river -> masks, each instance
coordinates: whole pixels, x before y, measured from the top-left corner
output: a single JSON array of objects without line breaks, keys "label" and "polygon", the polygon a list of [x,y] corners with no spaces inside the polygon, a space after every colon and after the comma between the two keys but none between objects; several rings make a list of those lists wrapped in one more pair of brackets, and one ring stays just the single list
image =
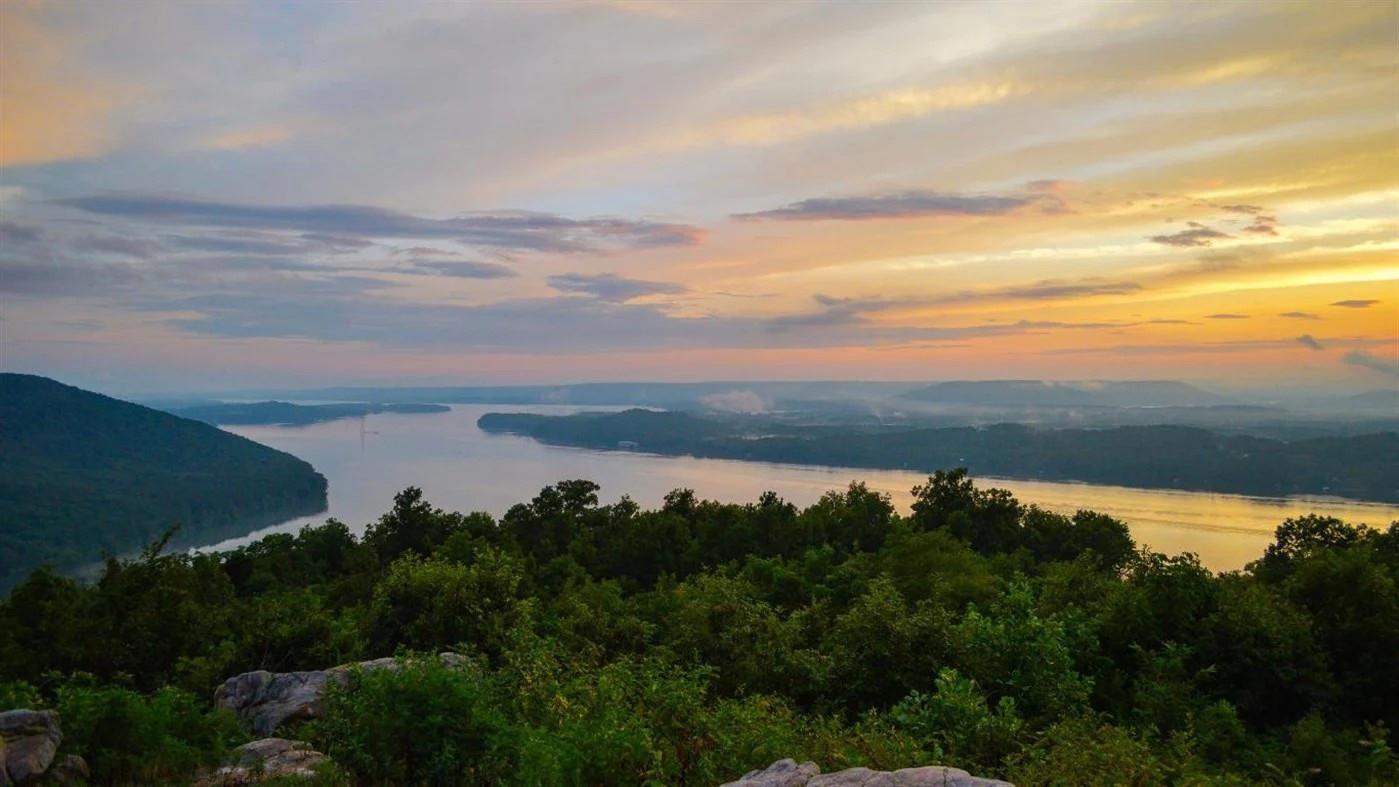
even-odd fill
[{"label": "river", "polygon": [[[350,419],[305,426],[238,426],[225,429],[307,460],[329,480],[329,511],[298,519],[207,547],[213,549],[233,548],[274,532],[294,532],[304,525],[335,517],[359,532],[391,507],[394,494],[408,486],[420,486],[431,504],[449,510],[486,511],[498,516],[515,503],[527,502],[544,486],[566,479],[585,478],[600,484],[604,504],[627,494],[644,507],[657,507],[672,488],[690,487],[701,497],[728,502],[753,502],[768,489],[803,507],[826,491],[843,488],[852,480],[862,480],[872,489],[889,493],[900,510],[907,512],[913,487],[927,478],[911,472],[773,464],[579,449],[543,445],[525,437],[487,434],[476,427],[477,418],[488,410],[566,414],[581,408],[455,405],[451,412],[431,414],[378,414],[361,421]],[[1289,517],[1314,512],[1381,527],[1399,518],[1399,507],[1330,498],[1261,498],[1224,494],[1141,489],[1099,485],[982,478],[977,483],[1010,489],[1022,502],[1065,513],[1090,508],[1126,521],[1138,543],[1166,553],[1195,552],[1211,570],[1235,570],[1261,555],[1277,525]]]}]

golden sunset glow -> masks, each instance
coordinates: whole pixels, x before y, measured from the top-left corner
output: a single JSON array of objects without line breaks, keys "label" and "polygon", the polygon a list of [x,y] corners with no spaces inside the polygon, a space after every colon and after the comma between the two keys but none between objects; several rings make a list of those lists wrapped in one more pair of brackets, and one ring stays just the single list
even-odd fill
[{"label": "golden sunset glow", "polygon": [[246,378],[308,384],[330,380],[468,382],[747,378],[751,379],[1162,378],[1367,390],[1396,385],[1399,361],[1399,7],[1392,3],[1192,3],[796,4],[651,3],[182,5],[13,2],[0,5],[0,361],[7,370],[61,373],[135,391]]}]

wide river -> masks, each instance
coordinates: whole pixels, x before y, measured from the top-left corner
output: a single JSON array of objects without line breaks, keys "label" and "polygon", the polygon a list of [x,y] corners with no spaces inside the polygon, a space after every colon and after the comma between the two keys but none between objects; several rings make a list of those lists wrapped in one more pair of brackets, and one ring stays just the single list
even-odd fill
[{"label": "wide river", "polygon": [[[329,510],[211,546],[215,549],[233,548],[274,532],[294,532],[304,525],[335,517],[359,532],[391,507],[394,494],[409,486],[421,487],[431,504],[448,510],[487,511],[499,517],[513,504],[530,500],[541,488],[561,480],[587,478],[601,485],[604,504],[627,494],[644,507],[659,507],[664,495],[675,488],[692,487],[700,497],[728,502],[753,502],[768,489],[803,507],[826,491],[843,488],[852,480],[862,480],[872,489],[889,493],[897,507],[907,513],[913,487],[927,477],[909,472],[773,464],[553,447],[523,437],[487,434],[476,427],[478,417],[488,411],[571,413],[580,408],[456,405],[451,412],[432,414],[378,414],[361,421],[352,419],[298,427],[269,426],[227,427],[230,431],[305,459],[329,479]],[[1137,542],[1166,553],[1194,552],[1213,570],[1234,570],[1261,555],[1277,525],[1289,517],[1314,512],[1381,527],[1399,518],[1399,507],[1328,498],[1273,499],[1209,493],[1154,490],[1083,484],[979,478],[979,483],[1009,489],[1023,502],[1066,513],[1088,508],[1125,520]]]}]

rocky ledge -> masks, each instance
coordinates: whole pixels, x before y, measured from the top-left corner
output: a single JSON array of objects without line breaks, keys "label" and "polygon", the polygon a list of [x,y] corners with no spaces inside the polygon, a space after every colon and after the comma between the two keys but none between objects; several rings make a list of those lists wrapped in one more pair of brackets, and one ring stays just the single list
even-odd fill
[{"label": "rocky ledge", "polygon": [[266,738],[245,744],[235,749],[225,766],[195,781],[196,787],[239,787],[256,784],[268,780],[291,780],[317,777],[318,770],[327,760],[324,754],[314,750],[307,742],[276,738]]},{"label": "rocky ledge", "polygon": [[791,759],[782,759],[762,770],[751,771],[736,781],[727,783],[722,787],[1014,787],[1010,783],[998,780],[979,778],[959,769],[942,766],[928,766],[890,771],[876,771],[866,768],[853,768],[823,775],[815,762],[798,763]]},{"label": "rocky ledge", "polygon": [[[353,671],[396,670],[401,663],[393,657],[337,666],[326,670],[275,673],[263,670],[240,674],[228,679],[215,692],[216,707],[233,711],[242,723],[256,735],[269,736],[281,723],[320,717],[324,712],[324,698],[327,687],[332,684],[346,685]],[[464,663],[464,657],[445,651],[437,657],[449,667]]]}]

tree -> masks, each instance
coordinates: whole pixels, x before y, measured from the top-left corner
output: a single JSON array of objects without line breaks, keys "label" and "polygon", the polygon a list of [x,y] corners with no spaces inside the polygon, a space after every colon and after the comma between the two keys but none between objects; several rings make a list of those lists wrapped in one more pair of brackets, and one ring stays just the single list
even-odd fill
[{"label": "tree", "polygon": [[966,541],[976,550],[985,553],[1013,551],[1020,544],[1020,520],[1023,508],[1008,490],[1000,489],[977,489],[965,468],[958,468],[949,472],[939,471],[930,476],[927,484],[913,487],[912,521],[919,530],[948,529],[953,535]]}]

